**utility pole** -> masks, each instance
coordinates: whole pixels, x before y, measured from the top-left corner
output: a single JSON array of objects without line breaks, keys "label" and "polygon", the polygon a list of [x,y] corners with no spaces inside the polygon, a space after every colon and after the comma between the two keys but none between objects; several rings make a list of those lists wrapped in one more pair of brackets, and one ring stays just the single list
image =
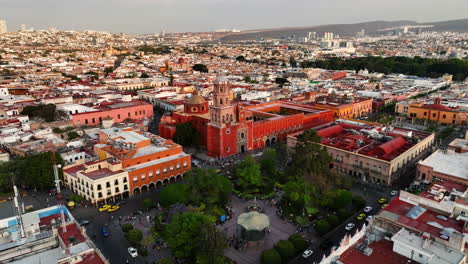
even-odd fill
[{"label": "utility pole", "polygon": [[61,192],[60,184],[61,180],[59,178],[59,174],[57,170],[61,168],[61,164],[56,164],[55,156],[55,152],[53,152],[52,155],[52,160],[54,173],[56,190],[56,196],[60,207],[61,225],[63,225],[63,228],[64,232],[67,232],[65,221],[64,207],[63,202],[63,196]]}]

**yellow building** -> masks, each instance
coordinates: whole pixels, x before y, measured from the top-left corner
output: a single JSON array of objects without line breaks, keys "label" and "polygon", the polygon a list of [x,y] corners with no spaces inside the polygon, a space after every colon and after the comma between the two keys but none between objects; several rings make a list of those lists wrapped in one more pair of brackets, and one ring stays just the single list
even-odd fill
[{"label": "yellow building", "polygon": [[464,109],[459,107],[449,107],[441,104],[440,98],[437,98],[434,104],[415,103],[409,105],[408,117],[411,118],[425,119],[444,124],[456,124],[458,125],[463,124],[467,124],[468,116],[468,109]]}]

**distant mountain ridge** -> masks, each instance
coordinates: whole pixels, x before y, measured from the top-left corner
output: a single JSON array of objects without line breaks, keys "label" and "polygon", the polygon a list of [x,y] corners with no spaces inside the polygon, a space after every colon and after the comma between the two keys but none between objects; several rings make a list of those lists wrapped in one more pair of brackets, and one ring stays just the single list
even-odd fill
[{"label": "distant mountain ridge", "polygon": [[427,30],[441,32],[445,31],[462,32],[468,32],[468,19],[459,19],[457,20],[453,20],[436,22],[420,23],[413,21],[406,20],[398,21],[375,21],[350,24],[336,24],[302,27],[294,27],[270,29],[249,30],[238,33],[227,34],[219,39],[223,41],[230,41],[253,40],[257,38],[274,39],[278,39],[284,36],[289,36],[293,35],[298,36],[306,36],[308,32],[317,32],[318,36],[322,36],[324,32],[332,32],[343,37],[348,37],[353,36],[363,28],[368,36],[377,34],[379,30],[384,29],[403,26],[407,25],[411,26],[418,25],[433,25],[434,27]]}]

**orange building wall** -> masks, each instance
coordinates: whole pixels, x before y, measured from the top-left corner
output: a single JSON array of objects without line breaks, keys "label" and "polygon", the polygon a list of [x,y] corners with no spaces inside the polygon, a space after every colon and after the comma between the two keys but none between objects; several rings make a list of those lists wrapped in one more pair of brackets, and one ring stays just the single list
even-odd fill
[{"label": "orange building wall", "polygon": [[100,111],[75,114],[72,115],[73,126],[77,126],[86,125],[91,126],[100,125],[104,119],[109,117],[114,119],[115,122],[122,122],[127,119],[136,119],[151,118],[153,115],[153,106],[150,104],[141,104],[143,105],[138,105],[126,107],[115,109],[104,110]]}]

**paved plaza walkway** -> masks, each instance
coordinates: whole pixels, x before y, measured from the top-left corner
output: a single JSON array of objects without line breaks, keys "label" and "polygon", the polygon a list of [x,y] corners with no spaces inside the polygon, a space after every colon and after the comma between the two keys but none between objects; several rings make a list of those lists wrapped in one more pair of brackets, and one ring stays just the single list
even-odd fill
[{"label": "paved plaza walkway", "polygon": [[[225,255],[240,264],[250,264],[259,263],[261,254],[264,249],[272,248],[277,241],[287,239],[291,234],[295,233],[296,227],[292,224],[280,218],[276,213],[276,208],[272,207],[268,201],[257,200],[257,204],[263,208],[263,213],[269,216],[270,224],[270,233],[267,234],[263,244],[250,248],[237,250],[233,247],[230,247],[225,250]],[[251,202],[251,200],[244,200],[234,196],[232,197],[231,202],[234,212],[233,217],[222,225],[217,226],[225,232],[227,238],[229,238],[236,235],[237,225],[237,220],[240,214],[247,212],[247,207]]]}]

